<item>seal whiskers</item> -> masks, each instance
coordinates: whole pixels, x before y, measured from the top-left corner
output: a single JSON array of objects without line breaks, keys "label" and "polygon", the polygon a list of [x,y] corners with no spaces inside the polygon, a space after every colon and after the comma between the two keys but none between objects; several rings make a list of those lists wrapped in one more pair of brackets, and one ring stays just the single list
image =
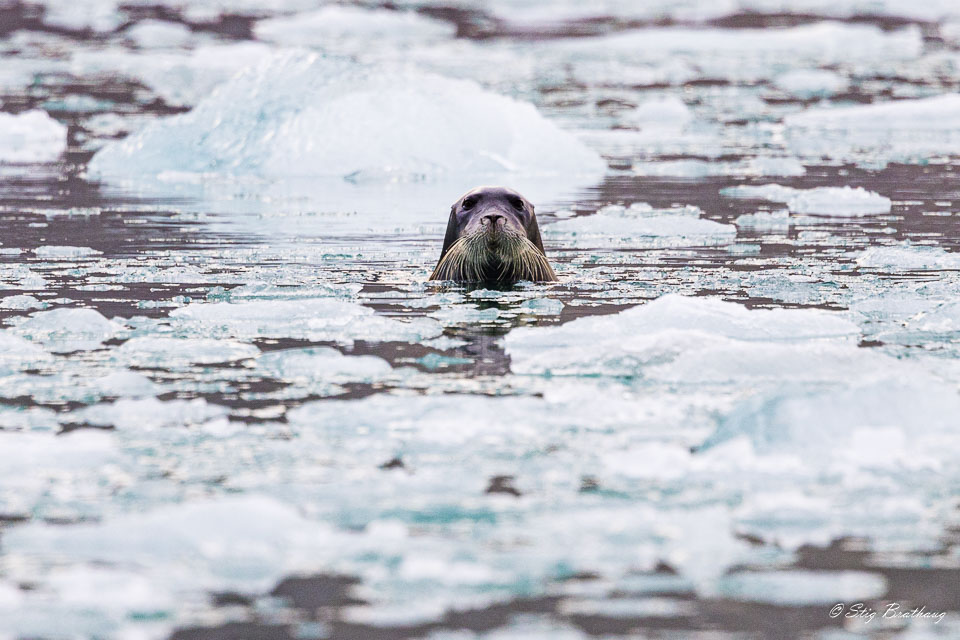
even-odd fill
[{"label": "seal whiskers", "polygon": [[533,205],[516,192],[502,187],[482,187],[470,191],[452,206],[440,258],[431,276],[430,280],[450,280],[468,282],[494,282],[500,284],[511,284],[520,280],[541,281],[556,281],[556,277],[545,255]]}]

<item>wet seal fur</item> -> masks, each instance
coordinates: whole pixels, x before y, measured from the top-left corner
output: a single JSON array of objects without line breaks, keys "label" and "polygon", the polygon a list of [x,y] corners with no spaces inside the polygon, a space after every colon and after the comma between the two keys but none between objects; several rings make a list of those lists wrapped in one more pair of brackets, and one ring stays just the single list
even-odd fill
[{"label": "wet seal fur", "polygon": [[429,280],[450,280],[460,282],[474,282],[512,284],[522,280],[537,282],[548,282],[558,280],[545,255],[533,205],[516,191],[503,187],[479,187],[466,192],[452,206],[440,258]]}]

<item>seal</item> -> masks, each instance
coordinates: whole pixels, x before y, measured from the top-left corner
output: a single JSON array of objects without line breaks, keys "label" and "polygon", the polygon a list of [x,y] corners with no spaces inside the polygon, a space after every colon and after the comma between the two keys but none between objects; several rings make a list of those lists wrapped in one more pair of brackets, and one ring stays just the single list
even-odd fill
[{"label": "seal", "polygon": [[493,283],[504,285],[524,280],[536,282],[557,281],[556,276],[545,255],[533,205],[516,191],[503,187],[477,187],[464,194],[452,205],[440,258],[429,280]]}]

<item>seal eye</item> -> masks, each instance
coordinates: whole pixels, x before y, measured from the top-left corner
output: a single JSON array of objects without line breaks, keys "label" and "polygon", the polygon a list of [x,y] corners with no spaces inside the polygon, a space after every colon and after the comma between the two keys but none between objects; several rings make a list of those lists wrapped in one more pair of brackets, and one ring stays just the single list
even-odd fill
[{"label": "seal eye", "polygon": [[524,204],[521,198],[514,196],[508,196],[507,199],[511,206],[519,212],[524,212]]},{"label": "seal eye", "polygon": [[461,204],[462,210],[469,210],[473,208],[476,204],[478,202],[478,198],[474,195],[463,200]]}]

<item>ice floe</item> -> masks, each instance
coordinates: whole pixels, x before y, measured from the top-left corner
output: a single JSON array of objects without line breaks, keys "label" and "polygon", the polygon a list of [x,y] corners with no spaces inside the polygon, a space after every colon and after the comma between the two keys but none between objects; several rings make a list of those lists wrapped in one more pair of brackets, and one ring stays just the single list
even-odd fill
[{"label": "ice floe", "polygon": [[67,127],[52,118],[43,110],[32,110],[15,115],[7,113],[0,113],[0,162],[30,163],[49,162],[57,160],[66,149],[67,141]]},{"label": "ice floe", "polygon": [[652,161],[639,161],[633,163],[632,170],[636,175],[649,176],[696,178],[715,176],[800,176],[806,173],[804,165],[794,158],[781,158],[757,157],[745,160],[733,162],[711,161],[696,159]]},{"label": "ice floe", "polygon": [[[828,338],[844,340],[859,335],[859,327],[836,314],[817,310],[749,310],[737,304],[708,298],[690,298],[671,294],[612,316],[582,318],[558,327],[514,329],[505,339],[506,350],[511,357],[511,368],[518,373],[550,375],[601,375],[624,376],[645,375],[647,368],[673,361],[689,349],[702,350],[707,346],[728,344],[722,338],[743,341],[771,340],[788,342]],[[770,375],[775,375],[776,357],[770,360]],[[737,369],[739,365],[729,365],[726,375],[737,375],[730,369]],[[717,363],[725,359],[728,355],[718,356]],[[805,366],[798,363],[797,371]]]},{"label": "ice floe", "polygon": [[641,104],[626,116],[627,121],[638,125],[642,128],[646,126],[653,126],[679,129],[689,123],[693,118],[692,112],[683,101],[675,97],[667,96],[659,99],[649,100]]},{"label": "ice floe", "polygon": [[915,100],[907,100],[858,106],[816,108],[788,115],[784,119],[788,144],[794,152],[802,155],[882,165],[890,161],[921,163],[939,155],[955,155],[960,141],[960,95],[951,94]]},{"label": "ice floe", "polygon": [[454,176],[469,177],[469,183],[517,174],[598,178],[606,168],[602,158],[540,115],[532,105],[488,92],[471,82],[427,74],[412,70],[360,67],[356,63],[299,52],[288,52],[275,55],[270,61],[242,74],[222,86],[189,113],[159,120],[124,140],[107,144],[92,160],[88,169],[92,176],[112,179],[156,176],[163,173],[274,177],[323,176],[356,182],[435,179]]},{"label": "ice floe", "polygon": [[918,57],[923,47],[921,32],[914,26],[887,32],[874,26],[834,22],[821,22],[781,29],[699,29],[684,27],[643,28],[590,38],[574,38],[542,43],[538,47],[548,54],[574,56],[608,60],[612,58],[644,63],[675,58],[690,60],[705,77],[756,81],[770,77],[774,70],[783,71],[784,61],[800,69],[837,63],[847,64],[908,59]]},{"label": "ice floe", "polygon": [[228,411],[226,407],[208,403],[203,399],[162,401],[152,397],[145,398],[123,398],[111,403],[102,403],[63,415],[60,420],[69,423],[87,424],[99,426],[112,426],[118,429],[152,429],[164,427],[181,427],[199,425],[226,415]]},{"label": "ice floe", "polygon": [[106,318],[94,309],[82,308],[60,308],[35,313],[13,329],[20,335],[42,343],[55,351],[69,351],[98,348],[102,342],[111,338],[123,327],[119,324]]},{"label": "ice floe", "polygon": [[194,364],[212,364],[233,362],[256,357],[260,352],[258,348],[250,344],[227,340],[164,337],[158,336],[143,336],[131,338],[113,352],[122,360],[133,366],[146,367],[178,368]]},{"label": "ice floe", "polygon": [[[955,451],[960,441],[951,431],[954,424],[952,417],[960,408],[960,394],[948,384],[936,382],[932,377],[922,381],[889,379],[871,382],[859,381],[851,387],[822,391],[815,390],[778,392],[753,398],[745,402],[722,420],[715,434],[704,445],[708,447],[738,437],[746,437],[758,451],[797,451],[807,456],[828,454],[847,460],[856,455],[861,464],[872,465],[940,466],[948,451]],[[859,441],[871,431],[875,434],[873,444],[866,450]]]},{"label": "ice floe", "polygon": [[774,184],[756,186],[741,186],[725,188],[720,191],[723,196],[762,200],[786,204],[791,213],[838,217],[851,217],[889,213],[892,204],[890,199],[875,192],[869,191],[861,187],[818,187],[810,189],[797,189]]},{"label": "ice floe", "polygon": [[60,246],[44,245],[33,250],[37,258],[49,260],[72,260],[80,258],[94,257],[103,253],[90,247],[68,246]]},{"label": "ice floe", "polygon": [[136,46],[143,49],[176,48],[187,46],[194,38],[189,28],[183,24],[159,20],[148,20],[140,21],[124,31],[124,37],[128,39]]},{"label": "ice floe", "polygon": [[849,84],[848,80],[843,76],[835,72],[824,70],[794,70],[775,77],[774,82],[776,87],[792,95],[802,99],[831,96],[847,89]]},{"label": "ice floe", "polygon": [[436,337],[442,333],[442,329],[436,321],[422,317],[403,321],[376,314],[372,309],[355,303],[329,298],[285,301],[256,301],[232,303],[195,303],[175,310],[169,314],[175,326],[183,330],[218,338],[225,337],[248,339],[261,337],[284,338],[298,338],[318,341],[323,340],[350,343],[355,340],[384,341],[393,340],[416,341]]},{"label": "ice floe", "polygon": [[721,244],[732,241],[736,234],[736,227],[701,218],[701,211],[695,207],[679,207],[672,209],[656,209],[645,203],[635,203],[628,207],[613,205],[606,206],[592,215],[564,219],[542,227],[542,231],[548,240],[561,242],[565,245],[611,247],[643,247],[647,246]]},{"label": "ice floe", "polygon": [[909,271],[918,270],[960,270],[960,254],[953,252],[948,252],[940,247],[907,245],[889,246],[872,247],[859,254],[856,259],[856,264],[865,268],[896,272],[905,270]]},{"label": "ice floe", "polygon": [[429,18],[413,12],[334,5],[330,5],[315,11],[259,21],[253,29],[257,39],[286,46],[315,46],[326,52],[354,52],[385,45],[396,46],[415,43],[420,44],[432,40],[452,37],[457,30],[453,24]]},{"label": "ice floe", "polygon": [[326,346],[300,349],[273,351],[261,355],[256,362],[258,369],[275,378],[298,383],[319,381],[332,383],[351,382],[372,382],[391,374],[392,368],[387,361],[375,356],[345,356],[335,349]]},{"label": "ice floe", "polygon": [[14,295],[0,298],[0,309],[25,310],[41,309],[46,308],[47,304],[30,295]]}]

